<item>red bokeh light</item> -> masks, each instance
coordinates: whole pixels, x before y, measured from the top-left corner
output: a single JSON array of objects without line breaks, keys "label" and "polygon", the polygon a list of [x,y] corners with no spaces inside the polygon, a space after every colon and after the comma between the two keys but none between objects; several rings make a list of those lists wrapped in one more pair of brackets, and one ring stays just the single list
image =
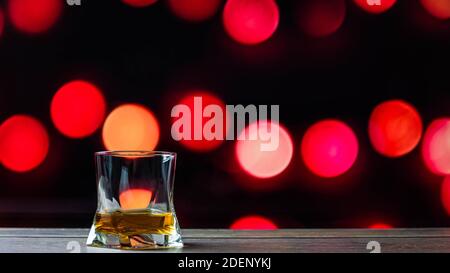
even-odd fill
[{"label": "red bokeh light", "polygon": [[[236,157],[241,167],[249,174],[258,178],[269,178],[278,175],[286,169],[292,159],[293,153],[293,142],[287,130],[278,124],[270,121],[260,121],[249,125],[240,135],[236,143]],[[269,142],[258,136],[267,130],[265,128],[272,130],[278,130],[279,134],[273,137],[278,137],[278,147],[272,151],[266,151],[262,150],[262,145]],[[251,132],[257,132],[257,137],[253,140],[249,138]],[[246,140],[239,140],[240,138],[244,139],[244,136],[247,136]]]},{"label": "red bokeh light", "polygon": [[450,176],[447,176],[444,180],[442,185],[441,188],[441,197],[442,203],[446,212],[450,217]]},{"label": "red bokeh light", "polygon": [[[224,139],[226,135],[227,129],[226,124],[226,120],[227,116],[225,103],[220,99],[214,95],[207,91],[200,90],[198,91],[192,91],[181,99],[178,103],[178,105],[186,105],[190,109],[191,115],[189,118],[190,120],[191,136],[191,140],[184,139],[180,140],[180,143],[187,148],[193,151],[200,152],[206,152],[211,151],[219,147],[223,142],[223,140],[217,139],[207,140],[202,133],[202,139],[198,140],[195,139],[195,132],[196,125],[200,125],[202,132],[205,125],[208,121],[212,121],[221,118],[219,117],[203,117],[202,112],[203,114],[204,109],[210,105],[216,105],[220,107],[223,114],[223,118],[220,122],[224,125],[222,129],[224,129],[222,139]],[[195,98],[201,98],[202,105],[201,109],[194,107],[195,102]],[[196,124],[196,119],[201,119],[201,123]],[[180,119],[178,118],[173,118],[173,121]],[[217,130],[220,128],[214,128]]]},{"label": "red bokeh light", "polygon": [[372,144],[377,152],[389,157],[398,157],[406,154],[414,149],[419,142],[422,134],[422,123],[420,115],[414,107],[408,103],[400,100],[391,100],[379,104],[372,112],[369,122],[369,136]]},{"label": "red bokeh light", "polygon": [[3,11],[0,7],[0,37],[2,36],[4,29],[4,16]]},{"label": "red bokeh light", "polygon": [[430,124],[425,133],[422,146],[422,152],[423,158],[427,167],[434,173],[440,175],[450,175],[450,118],[442,118],[434,121]]},{"label": "red bokeh light", "polygon": [[73,81],[66,84],[59,89],[54,96],[51,103],[51,117],[56,128],[63,134],[72,138],[82,138],[90,135],[98,129],[103,121],[106,109],[106,104],[101,91],[91,83],[83,81]]},{"label": "red bokeh light", "polygon": [[221,0],[168,0],[168,4],[171,11],[178,17],[184,20],[193,22],[197,22],[206,20],[210,18],[215,15],[221,3]]},{"label": "red bokeh light", "polygon": [[63,9],[63,1],[59,0],[9,0],[8,8],[9,16],[13,25],[19,30],[31,34],[35,34],[45,32],[53,26],[59,18]]},{"label": "red bokeh light", "polygon": [[315,174],[322,177],[336,177],[348,171],[354,163],[358,154],[358,141],[352,129],[342,122],[337,120],[324,120],[315,124],[309,128],[303,138],[301,145],[301,153],[306,166]]},{"label": "red bokeh light", "polygon": [[105,121],[102,132],[104,145],[108,150],[115,151],[152,151],[157,145],[159,140],[160,132],[158,121],[152,112],[143,106],[135,104],[124,104],[114,109],[108,116]]},{"label": "red bokeh light", "polygon": [[395,0],[354,0],[355,3],[361,8],[367,12],[375,14],[378,14],[383,13],[392,8],[397,1]]},{"label": "red bokeh light", "polygon": [[346,13],[346,4],[344,0],[309,0],[301,2],[299,6],[298,18],[300,27],[309,35],[316,37],[323,37],[331,34],[335,32],[340,28],[344,21]]},{"label": "red bokeh light", "polygon": [[122,2],[130,6],[138,8],[146,7],[151,5],[157,2],[157,0],[122,0]]},{"label": "red bokeh light", "polygon": [[236,230],[275,230],[278,228],[276,224],[271,221],[271,220],[261,216],[253,215],[249,215],[251,216],[247,216],[237,219],[230,227],[231,229]]},{"label": "red bokeh light", "polygon": [[32,117],[25,115],[15,115],[4,121],[0,128],[0,162],[7,168],[16,172],[26,172],[35,168],[43,162],[48,152],[49,146],[49,138],[46,129],[39,121]]},{"label": "red bokeh light", "polygon": [[450,1],[446,0],[422,0],[420,1],[422,5],[430,14],[436,18],[441,20],[445,20],[450,19]]},{"label": "red bokeh light", "polygon": [[235,40],[240,43],[251,45],[260,43],[270,38],[276,30],[279,22],[279,12],[277,4],[274,0],[228,0],[223,11],[223,22],[227,33]]},{"label": "red bokeh light", "polygon": [[120,204],[122,209],[143,209],[147,208],[150,203],[152,195],[152,191],[145,189],[129,189],[120,193],[119,198]]},{"label": "red bokeh light", "polygon": [[390,225],[385,223],[374,223],[376,224],[372,224],[369,228],[372,229],[390,229],[394,228]]}]

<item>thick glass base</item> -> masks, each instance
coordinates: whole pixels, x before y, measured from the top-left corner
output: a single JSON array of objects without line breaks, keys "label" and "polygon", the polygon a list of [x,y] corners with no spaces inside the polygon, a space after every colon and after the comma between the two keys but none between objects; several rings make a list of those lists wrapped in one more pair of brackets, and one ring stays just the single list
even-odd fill
[{"label": "thick glass base", "polygon": [[123,235],[111,233],[108,233],[96,230],[95,224],[91,229],[87,242],[87,246],[94,247],[111,248],[115,249],[138,250],[158,249],[165,248],[178,248],[183,247],[181,235],[178,231],[174,231],[171,235],[159,234],[143,234]]}]

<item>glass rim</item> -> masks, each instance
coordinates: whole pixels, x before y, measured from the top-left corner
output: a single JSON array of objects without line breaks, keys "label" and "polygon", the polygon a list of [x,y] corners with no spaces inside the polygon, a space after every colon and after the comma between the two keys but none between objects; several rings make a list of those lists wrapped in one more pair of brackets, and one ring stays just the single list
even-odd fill
[{"label": "glass rim", "polygon": [[161,151],[138,150],[137,150],[115,150],[111,151],[101,151],[95,152],[95,156],[108,156],[129,157],[142,157],[161,156],[171,156],[175,157],[177,155],[175,152]]}]

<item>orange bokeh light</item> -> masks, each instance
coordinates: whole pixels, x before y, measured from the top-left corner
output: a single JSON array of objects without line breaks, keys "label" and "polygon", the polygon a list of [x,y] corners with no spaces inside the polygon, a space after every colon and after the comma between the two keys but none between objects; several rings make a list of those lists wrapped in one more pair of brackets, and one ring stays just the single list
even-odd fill
[{"label": "orange bokeh light", "polygon": [[193,22],[197,22],[206,20],[214,16],[221,4],[221,0],[168,0],[168,4],[171,11],[178,17],[184,20]]},{"label": "orange bokeh light", "polygon": [[370,118],[368,131],[371,142],[376,151],[388,157],[398,157],[407,154],[415,148],[419,142],[422,134],[422,123],[420,115],[414,107],[408,103],[400,100],[391,100],[379,104],[373,111]]},{"label": "orange bokeh light", "polygon": [[54,25],[61,15],[63,8],[63,1],[59,0],[9,0],[8,5],[8,9],[9,17],[13,25],[19,30],[26,33],[33,34],[41,33],[46,31]]},{"label": "orange bokeh light", "polygon": [[[257,178],[270,178],[278,175],[286,169],[291,161],[293,154],[293,142],[287,130],[275,122],[265,121],[259,121],[251,124],[241,132],[236,143],[235,151],[237,160],[242,169],[246,171],[249,174]],[[266,151],[262,150],[262,145],[269,142],[259,136],[265,131],[264,127],[266,127],[270,130],[278,130],[280,134],[273,136],[278,138],[278,147],[272,151]],[[257,133],[256,139],[250,139],[249,136],[252,131]],[[244,139],[244,135],[248,137],[244,140],[238,140],[240,139]]]},{"label": "orange bokeh light", "polygon": [[114,109],[106,119],[103,128],[103,141],[105,146],[108,150],[147,151],[153,150],[156,146],[159,140],[160,131],[157,119],[151,111],[140,105],[134,104],[124,104]]},{"label": "orange bokeh light", "polygon": [[398,1],[394,0],[354,0],[354,1],[359,7],[367,12],[375,14],[380,14],[385,12],[394,6],[394,4]]},{"label": "orange bokeh light", "polygon": [[120,193],[119,198],[120,204],[122,209],[143,209],[147,208],[150,203],[152,195],[152,191],[145,189],[129,189]]},{"label": "orange bokeh light", "polygon": [[298,21],[302,30],[309,35],[315,37],[322,37],[330,35],[335,32],[340,28],[344,21],[346,13],[346,4],[344,0],[309,0],[300,2],[298,16]]},{"label": "orange bokeh light", "polygon": [[226,32],[235,40],[240,43],[250,45],[257,44],[265,41],[271,37],[278,27],[279,19],[279,10],[275,0],[228,0],[225,5],[223,13],[223,21]]},{"label": "orange bokeh light", "polygon": [[230,229],[237,230],[275,230],[278,228],[276,224],[271,221],[271,220],[261,216],[255,215],[249,215],[251,216],[247,216],[237,219],[230,227]]},{"label": "orange bokeh light", "polygon": [[95,86],[88,82],[82,81],[72,81],[61,87],[54,96],[51,103],[51,114],[52,120],[56,128],[63,134],[72,138],[82,138],[90,135],[98,129],[103,121],[105,115],[106,103],[101,91]]},{"label": "orange bokeh light", "polygon": [[157,2],[157,0],[122,0],[122,2],[130,6],[138,8],[146,7],[151,5]]},{"label": "orange bokeh light", "polygon": [[335,177],[341,175],[349,170],[356,160],[359,148],[357,139],[352,129],[344,123],[340,121],[331,119],[318,122],[308,129],[303,138],[301,145],[301,151],[302,157],[307,167],[316,175],[327,178]]},{"label": "orange bokeh light", "polygon": [[441,175],[450,175],[450,118],[442,118],[433,121],[429,126],[426,131],[424,137],[422,147],[422,155],[425,163],[429,170],[436,174]]},{"label": "orange bokeh light", "polygon": [[422,0],[420,1],[425,10],[426,10],[433,16],[438,19],[442,20],[446,20],[450,19],[450,1],[446,0]]},{"label": "orange bokeh light", "polygon": [[450,176],[447,176],[444,180],[442,185],[441,188],[441,200],[444,208],[447,214],[450,216]]},{"label": "orange bokeh light", "polygon": [[0,162],[7,168],[16,172],[26,172],[35,168],[43,162],[47,155],[49,147],[49,138],[46,129],[39,121],[32,117],[25,115],[15,115],[3,122],[0,128]]}]

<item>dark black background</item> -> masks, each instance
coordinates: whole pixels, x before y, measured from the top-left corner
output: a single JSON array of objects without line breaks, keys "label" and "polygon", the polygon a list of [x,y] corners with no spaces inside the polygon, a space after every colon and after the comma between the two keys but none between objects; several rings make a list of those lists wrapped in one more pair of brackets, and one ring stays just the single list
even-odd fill
[{"label": "dark black background", "polygon": [[[175,191],[175,205],[182,227],[228,227],[236,218],[249,214],[258,214],[269,217],[281,227],[365,227],[377,221],[384,221],[398,227],[420,227],[445,226],[450,223],[441,205],[439,189],[442,178],[430,174],[425,168],[418,149],[399,159],[388,159],[377,154],[370,145],[366,131],[368,118],[373,107],[384,100],[395,98],[405,99],[417,107],[426,125],[436,118],[450,115],[450,21],[437,21],[426,13],[417,1],[400,1],[387,13],[380,15],[367,14],[348,0],[346,20],[337,33],[322,39],[308,37],[297,27],[296,6],[299,1],[279,0],[281,20],[277,31],[269,41],[257,46],[243,46],[230,39],[223,30],[220,12],[212,19],[202,23],[188,23],[180,20],[170,13],[163,0],[149,8],[137,9],[126,6],[118,0],[84,0],[81,7],[65,7],[62,17],[50,32],[36,36],[23,35],[8,24],[0,40],[0,121],[16,113],[26,113],[41,119],[49,130],[51,145],[47,160],[37,169],[25,174],[12,173],[0,167],[0,226],[89,226],[95,209],[96,201],[93,153],[103,149],[100,130],[91,137],[81,140],[66,139],[53,126],[48,112],[52,96],[61,85],[73,79],[89,80],[101,88],[108,102],[108,111],[124,102],[136,102],[146,105],[155,112],[160,123],[162,136],[157,149],[174,151],[179,154]],[[282,122],[293,135],[295,147],[294,158],[285,173],[273,181],[282,183],[282,188],[258,191],[242,187],[241,182],[252,178],[239,173],[234,163],[233,142],[226,143],[214,152],[199,154],[188,151],[170,138],[170,109],[175,103],[176,94],[190,88],[210,89],[228,104],[280,104]],[[300,140],[307,127],[322,118],[339,118],[348,123],[357,133],[360,149],[358,160],[349,172],[338,178],[324,181],[311,175],[304,166],[299,155]],[[3,9],[6,1],[0,1]]]}]

